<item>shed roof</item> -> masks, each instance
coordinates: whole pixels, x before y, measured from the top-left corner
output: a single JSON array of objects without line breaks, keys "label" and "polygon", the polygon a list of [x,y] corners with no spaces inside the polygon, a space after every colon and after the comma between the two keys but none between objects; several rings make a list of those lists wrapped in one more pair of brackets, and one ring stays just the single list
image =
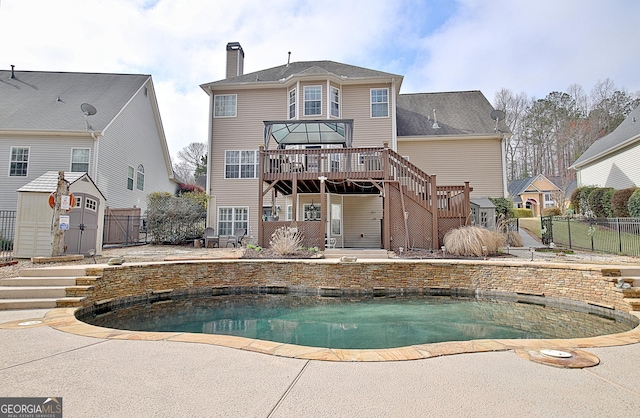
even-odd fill
[{"label": "shed roof", "polygon": [[[59,171],[49,171],[28,183],[17,190],[19,192],[30,192],[51,193],[57,190]],[[86,178],[96,189],[100,193],[102,197],[106,199],[95,184],[89,175],[85,172],[65,172],[64,177],[71,185]]]}]

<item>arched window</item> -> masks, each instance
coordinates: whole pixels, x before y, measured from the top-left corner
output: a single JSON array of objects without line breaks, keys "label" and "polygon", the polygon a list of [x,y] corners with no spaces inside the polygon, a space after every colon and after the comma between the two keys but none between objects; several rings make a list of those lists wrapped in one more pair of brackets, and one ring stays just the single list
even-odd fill
[{"label": "arched window", "polygon": [[144,189],[144,169],[143,165],[139,165],[137,169],[137,189],[143,191]]}]

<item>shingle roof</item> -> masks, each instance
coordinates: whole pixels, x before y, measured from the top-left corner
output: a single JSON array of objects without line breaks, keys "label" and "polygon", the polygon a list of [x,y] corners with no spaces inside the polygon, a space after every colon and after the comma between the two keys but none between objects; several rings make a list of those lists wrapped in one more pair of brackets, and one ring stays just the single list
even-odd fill
[{"label": "shingle roof", "polygon": [[303,62],[296,62],[250,73],[239,76],[204,84],[212,86],[222,86],[228,84],[244,83],[267,82],[275,82],[296,75],[326,75],[331,74],[343,78],[378,78],[382,77],[395,78],[402,80],[402,76],[398,75],[364,68],[332,61],[305,61]]},{"label": "shingle roof", "polygon": [[515,198],[525,191],[532,182],[535,177],[526,177],[526,178],[514,180],[508,184],[508,194],[511,198]]},{"label": "shingle roof", "polygon": [[[400,94],[397,101],[397,136],[470,135],[488,134],[495,135],[496,122],[491,117],[491,113],[494,109],[485,97],[480,91],[461,91],[459,92],[421,93],[411,94]],[[503,120],[498,123],[498,130],[503,133],[511,133]],[[436,112],[436,119],[439,129],[434,128],[434,119],[433,112],[434,108]]]},{"label": "shingle roof", "polygon": [[[18,192],[44,192],[49,193],[57,191],[58,175],[58,171],[49,171],[18,189]],[[89,175],[85,172],[64,172],[64,178],[71,184],[85,177],[97,188],[97,187]]]},{"label": "shingle roof", "polygon": [[575,168],[582,165],[591,160],[605,154],[614,148],[633,138],[640,139],[640,106],[634,109],[615,130],[609,134],[597,140],[574,162],[571,167]]},{"label": "shingle roof", "polygon": [[86,131],[84,115],[80,108],[82,103],[89,103],[97,109],[97,113],[87,119],[94,131],[100,131],[106,127],[131,98],[149,78],[149,75],[113,74],[24,71],[15,71],[15,78],[10,78],[12,71],[0,70],[0,130]]}]

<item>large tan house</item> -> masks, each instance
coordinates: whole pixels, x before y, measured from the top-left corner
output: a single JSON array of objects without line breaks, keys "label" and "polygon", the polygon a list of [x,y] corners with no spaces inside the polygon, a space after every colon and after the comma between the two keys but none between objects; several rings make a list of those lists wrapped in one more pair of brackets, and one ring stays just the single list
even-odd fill
[{"label": "large tan house", "polygon": [[294,62],[244,75],[244,52],[239,43],[228,43],[227,48],[227,73],[225,79],[200,85],[210,98],[208,179],[207,192],[210,197],[207,222],[222,236],[231,235],[238,229],[245,228],[249,239],[267,247],[272,232],[280,226],[294,226],[303,232],[306,246],[323,246],[396,249],[400,247],[439,248],[445,231],[470,223],[470,199],[506,196],[504,143],[509,131],[504,122],[491,119],[493,108],[480,91],[418,94],[399,94],[404,76],[328,61]]}]

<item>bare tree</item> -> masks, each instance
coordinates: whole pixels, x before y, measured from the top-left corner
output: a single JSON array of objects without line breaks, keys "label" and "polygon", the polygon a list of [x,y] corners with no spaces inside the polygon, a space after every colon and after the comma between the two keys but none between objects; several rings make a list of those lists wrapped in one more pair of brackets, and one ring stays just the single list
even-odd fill
[{"label": "bare tree", "polygon": [[195,183],[196,178],[196,174],[206,173],[207,149],[207,145],[204,143],[193,142],[178,152],[178,158],[180,161],[174,164],[174,170],[183,181],[187,183]]}]

